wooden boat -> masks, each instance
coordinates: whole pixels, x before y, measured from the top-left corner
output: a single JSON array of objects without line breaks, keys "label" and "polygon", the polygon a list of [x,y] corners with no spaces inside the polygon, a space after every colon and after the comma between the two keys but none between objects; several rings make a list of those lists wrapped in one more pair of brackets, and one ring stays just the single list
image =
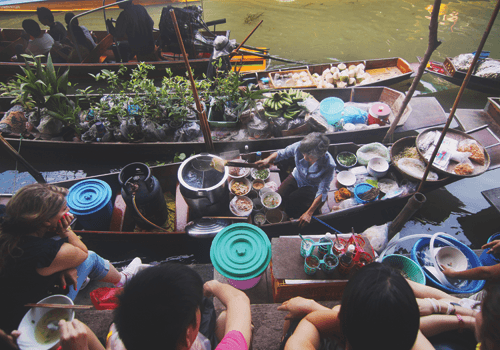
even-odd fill
[{"label": "wooden boat", "polygon": [[[21,143],[21,153],[27,160],[34,159],[45,159],[52,154],[59,159],[87,158],[99,163],[111,159],[120,160],[124,162],[152,160],[172,160],[175,153],[181,152],[186,154],[199,153],[206,150],[205,145],[202,140],[198,142],[147,142],[142,143],[96,142],[87,143],[79,142],[22,139],[22,141],[12,135],[3,135],[17,151]],[[319,101],[332,96],[340,98],[345,102],[366,103],[381,101],[389,105],[392,111],[392,116],[398,112],[404,97],[402,93],[386,87],[356,87],[343,89],[316,89],[308,91]],[[412,130],[434,126],[445,123],[446,117],[443,109],[434,97],[414,97],[405,111],[396,132],[407,132]],[[292,130],[284,136],[259,139],[245,137],[234,140],[214,140],[215,153],[219,153],[230,149],[243,151],[247,148],[252,151],[283,148],[292,143],[301,140],[308,131]],[[332,143],[351,142],[380,142],[390,126],[382,126],[377,128],[354,131],[343,131],[326,133]],[[212,128],[212,135],[214,139],[220,135],[228,135],[238,134],[238,129],[230,133],[229,129],[222,129]],[[0,110],[7,111],[11,106],[11,98],[0,99]],[[301,131],[300,135],[295,133]]]},{"label": "wooden boat", "polygon": [[[164,165],[151,167],[151,174],[157,178],[164,193],[168,193],[168,197],[175,198],[175,209],[170,212],[171,217],[168,221],[175,221],[175,227],[167,232],[159,231],[148,231],[136,228],[135,224],[132,218],[132,208],[127,208],[120,193],[120,186],[118,180],[118,172],[90,177],[84,179],[99,179],[109,184],[113,192],[114,208],[109,231],[86,231],[78,229],[78,223],[74,231],[81,236],[90,249],[94,246],[102,246],[110,243],[117,249],[138,249],[143,246],[156,253],[160,252],[165,256],[192,253],[195,247],[206,251],[211,241],[211,235],[199,235],[195,237],[187,234],[186,229],[190,221],[199,219],[193,217],[186,202],[181,194],[179,182],[177,176],[181,162]],[[327,201],[321,209],[321,214],[316,216],[321,220],[331,222],[341,219],[354,220],[362,214],[373,209],[380,209],[404,203],[408,196],[381,200],[377,200],[345,209],[339,209],[333,193],[336,189],[336,179],[333,179]],[[269,237],[277,237],[281,235],[292,235],[302,231],[289,219],[279,223],[262,225],[261,227]],[[329,151],[333,157],[343,151],[355,152],[361,146],[353,143],[330,144]],[[458,180],[458,177],[446,176],[437,181],[425,183],[424,192],[433,190]],[[59,186],[68,188],[83,179],[53,183]],[[324,227],[314,220],[307,228],[308,232],[314,232],[314,228],[320,227],[324,233]],[[278,186],[281,182],[279,173],[272,173],[267,181],[274,181]],[[240,156],[251,163],[257,159],[255,153],[248,153]],[[395,169],[391,167],[390,172],[399,182],[403,179],[402,175]],[[234,216],[228,209],[224,212],[220,212],[220,216],[227,217]],[[0,204],[5,204],[11,196],[0,196]],[[273,150],[262,152],[262,157],[267,157]],[[226,220],[226,224],[243,221],[239,220]],[[252,224],[252,217],[248,216],[248,222]]]},{"label": "wooden boat", "polygon": [[[444,79],[449,82],[456,85],[461,86],[465,77],[467,72],[456,70],[450,58],[447,57],[444,62],[433,61],[429,61],[426,70],[430,73]],[[494,80],[477,76],[473,74],[470,78],[467,88],[482,91],[500,92],[500,83]],[[417,57],[418,61],[422,61],[422,57]]]},{"label": "wooden boat", "polygon": [[[353,65],[356,66],[362,63],[365,67],[365,72],[370,74],[371,78],[367,81],[361,82],[360,86],[387,86],[404,80],[410,78],[413,71],[409,63],[402,58],[395,57],[393,58],[371,59],[367,60],[342,62],[348,67]],[[261,78],[269,78],[277,73],[289,71],[306,71],[312,74],[316,73],[320,75],[327,69],[338,66],[341,62],[317,64],[281,68],[262,71],[246,74],[247,79],[253,78],[257,84],[262,88],[269,88],[266,84],[262,82]]]},{"label": "wooden boat", "polygon": [[[90,74],[95,75],[105,69],[112,71],[117,71],[123,65],[128,68],[128,73],[137,66],[138,61],[130,61],[126,63],[116,63],[112,48],[113,38],[105,31],[94,31],[98,44],[94,50],[80,63],[54,63],[55,69],[69,69],[69,80],[75,82],[83,82],[90,83],[95,80]],[[18,74],[22,74],[21,68],[25,62],[11,62],[11,57],[15,55],[15,47],[20,41],[21,29],[0,29],[0,79],[6,81]],[[167,52],[162,52],[162,61],[147,62],[156,68],[149,73],[149,78],[162,78],[165,74],[165,68],[171,69],[174,75],[185,75],[186,69],[182,55],[177,55]],[[252,72],[266,69],[268,59],[260,57],[239,54],[231,58],[233,69],[237,69],[243,72]],[[199,53],[197,57],[190,58],[189,62],[195,76],[200,77],[207,72],[210,53]],[[199,32],[209,39],[213,36],[207,32]],[[216,35],[226,35],[226,31],[214,31]],[[242,52],[251,52],[256,50],[242,48]],[[267,54],[268,50],[264,48],[259,48],[260,52]],[[155,39],[159,38],[159,32],[154,32]]]},{"label": "wooden boat", "polygon": [[[43,0],[39,1],[27,0],[2,0],[0,3],[0,12],[35,12],[38,7],[46,7],[53,11],[87,11],[98,7],[103,6],[103,1],[97,0],[81,0],[77,1],[61,0]],[[186,2],[198,1],[196,0],[136,0],[135,3],[145,6],[150,5],[161,5],[169,3]]]}]

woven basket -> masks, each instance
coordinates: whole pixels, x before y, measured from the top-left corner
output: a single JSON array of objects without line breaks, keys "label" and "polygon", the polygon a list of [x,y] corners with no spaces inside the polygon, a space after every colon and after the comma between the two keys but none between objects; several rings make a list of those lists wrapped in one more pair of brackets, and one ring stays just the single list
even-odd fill
[{"label": "woven basket", "polygon": [[412,281],[425,285],[426,279],[423,269],[415,262],[409,258],[402,255],[392,254],[384,257],[382,262],[385,264],[403,272],[404,273],[404,277]]}]

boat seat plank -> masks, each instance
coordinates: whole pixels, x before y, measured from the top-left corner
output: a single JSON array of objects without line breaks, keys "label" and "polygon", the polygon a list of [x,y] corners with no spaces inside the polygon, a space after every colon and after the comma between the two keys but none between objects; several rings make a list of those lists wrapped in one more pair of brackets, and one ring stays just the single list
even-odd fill
[{"label": "boat seat plank", "polygon": [[491,124],[491,119],[485,111],[481,109],[456,109],[455,117],[463,129],[464,133],[469,131],[485,125]]},{"label": "boat seat plank", "polygon": [[96,46],[88,55],[87,57],[83,59],[82,63],[95,63],[100,61],[100,58],[112,44],[113,42],[113,35],[109,34],[101,40]]},{"label": "boat seat plank", "polygon": [[446,123],[447,117],[445,112],[435,97],[413,97],[409,104],[412,108],[412,113],[407,119],[403,126],[399,126],[397,130],[398,132],[402,132],[435,126]]},{"label": "boat seat plank", "polygon": [[500,187],[492,189],[483,191],[481,193],[490,204],[492,206],[500,213]]}]

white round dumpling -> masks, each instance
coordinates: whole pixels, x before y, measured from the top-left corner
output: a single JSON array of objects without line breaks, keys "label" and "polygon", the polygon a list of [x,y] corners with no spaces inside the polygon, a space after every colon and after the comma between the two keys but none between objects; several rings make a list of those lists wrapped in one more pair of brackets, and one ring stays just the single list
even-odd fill
[{"label": "white round dumpling", "polygon": [[344,63],[340,63],[337,67],[340,71],[342,71],[346,69],[347,67]]},{"label": "white round dumpling", "polygon": [[334,79],[332,74],[330,74],[332,73],[328,74],[324,77],[326,82],[329,83],[333,83],[333,81]]},{"label": "white round dumpling", "polygon": [[300,74],[301,77],[303,78],[308,76],[308,74],[304,71],[303,70]]},{"label": "white round dumpling", "polygon": [[339,69],[336,67],[332,67],[330,70],[331,73],[334,74],[337,72],[339,72]]},{"label": "white round dumpling", "polygon": [[331,69],[325,69],[322,73],[323,78],[326,74],[331,73],[330,70]]},{"label": "white round dumpling", "polygon": [[349,70],[348,73],[349,78],[351,79],[355,77],[355,71],[353,70]]},{"label": "white round dumpling", "polygon": [[358,70],[365,70],[365,65],[361,63],[357,65]]},{"label": "white round dumpling", "polygon": [[349,85],[355,85],[356,83],[356,79],[354,78],[349,78]]},{"label": "white round dumpling", "polygon": [[337,87],[340,88],[345,88],[347,85],[347,83],[342,81],[340,81],[337,83]]},{"label": "white round dumpling", "polygon": [[340,80],[340,72],[335,72],[334,74],[333,72],[333,77],[334,81],[336,81]]},{"label": "white round dumpling", "polygon": [[300,79],[300,75],[298,73],[294,73],[292,77],[293,80],[295,81],[299,81]]},{"label": "white round dumpling", "polygon": [[325,86],[327,88],[334,88],[335,86],[331,83],[326,83]]},{"label": "white round dumpling", "polygon": [[353,65],[351,65],[347,68],[351,71],[352,71],[356,70],[357,66]]},{"label": "white round dumpling", "polygon": [[315,74],[312,74],[312,77],[316,79],[320,77],[321,76],[317,73],[313,73]]}]

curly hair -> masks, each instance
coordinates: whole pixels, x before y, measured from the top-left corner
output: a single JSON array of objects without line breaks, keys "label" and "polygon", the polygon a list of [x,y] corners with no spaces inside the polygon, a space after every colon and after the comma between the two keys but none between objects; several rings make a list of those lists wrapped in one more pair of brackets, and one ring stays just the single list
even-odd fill
[{"label": "curly hair", "polygon": [[8,202],[5,209],[5,215],[3,219],[0,223],[0,272],[5,264],[5,259],[9,256],[14,256],[19,241],[22,236],[34,233],[47,221],[59,213],[60,210],[66,206],[66,196],[69,189],[47,184],[31,184],[20,189]]},{"label": "curly hair", "polygon": [[318,132],[314,132],[307,135],[300,143],[298,150],[303,154],[307,154],[317,159],[319,159],[325,155],[328,150],[329,144],[329,140],[327,136]]}]

